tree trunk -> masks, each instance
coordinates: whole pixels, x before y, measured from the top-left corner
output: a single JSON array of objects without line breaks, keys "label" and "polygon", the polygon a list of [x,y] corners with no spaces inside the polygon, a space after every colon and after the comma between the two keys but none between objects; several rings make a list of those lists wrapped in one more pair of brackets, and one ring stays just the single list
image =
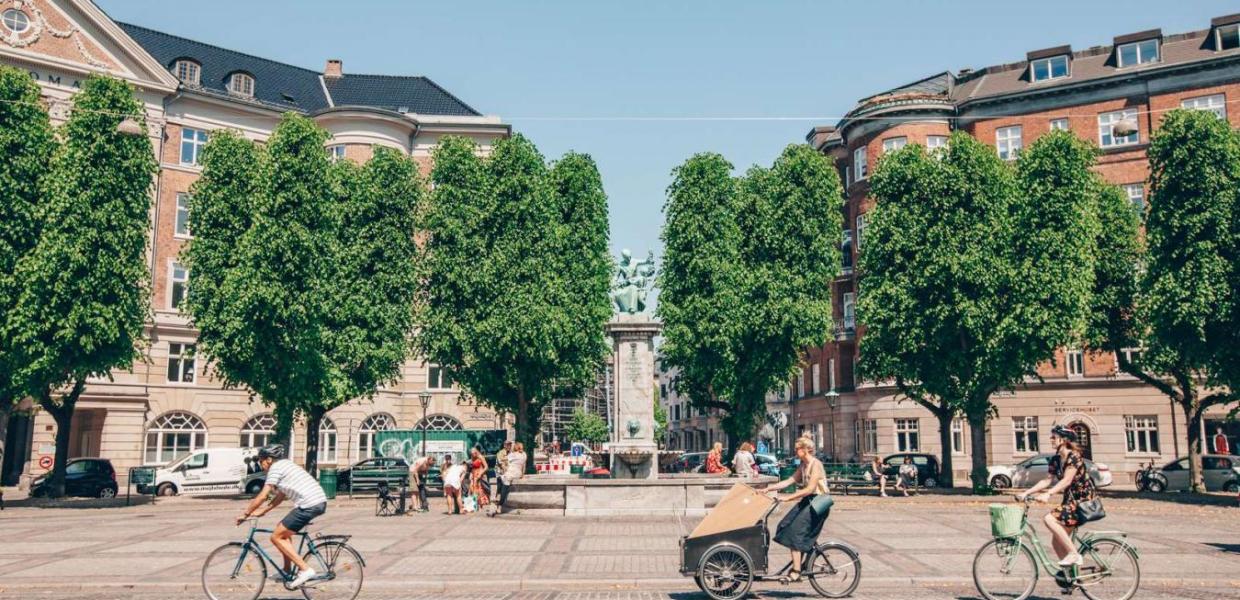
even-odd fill
[{"label": "tree trunk", "polygon": [[317,477],[317,457],[319,446],[319,430],[326,410],[321,407],[314,407],[309,412],[307,416],[306,429],[306,454],[305,469],[313,476]]},{"label": "tree trunk", "polygon": [[[276,399],[271,399],[270,403],[274,408],[273,410],[276,421],[276,426],[273,439],[271,443],[278,443],[283,445],[288,452],[292,447],[292,439],[294,435],[294,411],[282,408],[283,405],[281,401]],[[288,458],[295,461],[291,453]]]},{"label": "tree trunk", "polygon": [[535,473],[534,457],[535,449],[534,436],[530,422],[530,403],[523,389],[517,389],[516,439],[522,443],[525,448],[526,458],[526,473]]},{"label": "tree trunk", "polygon": [[3,468],[4,460],[6,454],[7,428],[14,405],[14,401],[10,396],[0,395],[0,479],[4,476]]},{"label": "tree trunk", "polygon": [[40,399],[41,406],[50,413],[56,422],[55,451],[53,469],[48,481],[49,497],[57,498],[65,496],[65,479],[71,436],[71,423],[77,401],[85,386],[85,379],[78,379],[71,391],[62,397],[59,404],[54,401],[51,388],[43,390]]},{"label": "tree trunk", "polygon": [[954,415],[952,411],[944,410],[935,411],[935,415],[939,425],[940,441],[941,445],[940,464],[941,469],[940,476],[940,486],[946,488],[954,487],[952,441],[951,427]]},{"label": "tree trunk", "polygon": [[972,466],[970,478],[974,493],[985,492],[989,490],[987,462],[986,431],[987,417],[984,413],[980,415],[967,415],[970,428]]},{"label": "tree trunk", "polygon": [[1189,465],[1189,477],[1190,491],[1197,493],[1206,492],[1202,468],[1202,455],[1203,451],[1201,431],[1203,412],[1198,406],[1197,397],[1194,391],[1184,390],[1182,407],[1184,412],[1188,445]]}]

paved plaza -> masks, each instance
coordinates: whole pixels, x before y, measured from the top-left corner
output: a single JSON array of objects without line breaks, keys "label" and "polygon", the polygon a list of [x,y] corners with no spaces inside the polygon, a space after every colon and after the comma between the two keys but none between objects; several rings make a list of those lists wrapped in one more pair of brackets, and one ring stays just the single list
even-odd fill
[{"label": "paved plaza", "polygon": [[[498,518],[443,515],[439,504],[434,512],[403,517],[374,518],[371,501],[338,499],[321,522],[321,531],[350,534],[367,561],[364,599],[611,600],[702,599],[690,581],[678,575],[677,538],[694,523],[672,519],[594,520],[508,515]],[[202,597],[197,575],[206,554],[221,543],[241,538],[245,531],[230,524],[244,503],[239,500],[172,498],[141,506],[109,508],[35,508],[10,505],[0,516],[0,598],[154,599]],[[973,554],[990,535],[985,500],[962,497],[925,496],[909,498],[840,497],[822,537],[848,541],[860,550],[863,562],[862,579],[856,598],[976,598],[969,574]],[[1240,598],[1240,508],[1202,506],[1159,500],[1111,499],[1104,528],[1130,531],[1142,557],[1143,585],[1141,598]],[[759,598],[814,597],[809,586],[755,585]],[[1044,598],[1062,597],[1044,577],[1038,591]],[[777,549],[771,559],[782,564],[785,555]],[[301,597],[282,591],[269,598]]]}]

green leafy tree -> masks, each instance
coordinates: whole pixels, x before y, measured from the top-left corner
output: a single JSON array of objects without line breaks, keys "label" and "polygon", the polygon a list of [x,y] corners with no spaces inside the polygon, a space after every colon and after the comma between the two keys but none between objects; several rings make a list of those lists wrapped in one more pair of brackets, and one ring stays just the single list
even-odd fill
[{"label": "green leafy tree", "polygon": [[693,406],[724,410],[723,426],[733,450],[740,440],[756,437],[765,415],[765,394],[783,385],[797,368],[804,348],[823,344],[831,327],[830,285],[840,268],[839,243],[842,220],[842,188],[829,159],[805,145],[791,145],[770,168],[753,167],[742,178],[731,177],[732,166],[718,154],[699,154],[675,170],[665,210],[665,257],[658,311],[665,325],[663,353],[668,367],[680,367],[676,389],[689,397]]},{"label": "green leafy tree", "polygon": [[609,431],[606,421],[598,414],[581,409],[576,409],[573,414],[572,418],[565,432],[571,442],[580,442],[590,444],[599,444],[609,441]]},{"label": "green leafy tree", "polygon": [[928,152],[917,144],[884,156],[871,182],[877,205],[872,211],[860,265],[859,320],[866,326],[859,367],[863,378],[894,382],[901,394],[929,409],[939,420],[945,478],[951,476],[950,423],[955,414],[964,414],[971,426],[973,488],[987,486],[985,424],[995,410],[990,398],[996,391],[1015,388],[1060,346],[1083,336],[1092,289],[1094,247],[1098,229],[1097,196],[1105,189],[1091,169],[1095,150],[1067,132],[1047,134],[1025,151],[1014,170],[998,158],[992,148],[961,132],[952,136],[947,151]]},{"label": "green leafy tree", "polygon": [[587,156],[570,154],[549,169],[531,141],[519,135],[497,142],[490,157],[482,159],[475,144],[462,138],[446,137],[436,151],[432,177],[436,188],[427,215],[417,347],[426,358],[449,369],[455,379],[485,404],[515,416],[517,439],[523,442],[531,459],[538,420],[556,388],[581,388],[592,381],[607,351],[601,331],[610,314],[607,294],[611,265],[607,252],[606,198],[595,164]]},{"label": "green leafy tree", "polygon": [[660,399],[660,391],[659,386],[655,385],[653,391],[653,416],[655,424],[654,431],[654,438],[661,448],[666,442],[668,427],[668,415],[666,410],[662,405]]},{"label": "green leafy tree", "polygon": [[[1152,137],[1149,153],[1151,170],[1149,209],[1145,224],[1147,250],[1142,256],[1133,216],[1120,219],[1121,209],[1116,205],[1102,245],[1111,245],[1115,253],[1101,265],[1096,294],[1107,310],[1095,310],[1090,343],[1098,349],[1116,352],[1119,368],[1162,392],[1185,414],[1192,491],[1203,491],[1200,432],[1205,412],[1212,407],[1234,405],[1238,402],[1236,365],[1240,307],[1239,267],[1240,239],[1237,235],[1237,195],[1240,188],[1240,136],[1210,112],[1172,110]],[[1142,347],[1139,360],[1132,360],[1120,349]]]},{"label": "green leafy tree", "polygon": [[190,226],[195,235],[183,253],[195,280],[185,303],[199,332],[200,350],[211,358],[214,371],[228,387],[245,387],[275,409],[281,437],[286,437],[298,415],[306,418],[307,470],[316,471],[319,427],[326,412],[350,400],[372,396],[379,384],[395,379],[407,354],[416,285],[414,223],[423,192],[413,161],[381,148],[363,168],[349,163],[331,164],[323,147],[329,135],[307,118],[287,114],[266,146],[261,148],[233,133],[215,134],[203,153],[204,173],[193,189]]},{"label": "green leafy tree", "polygon": [[16,265],[34,249],[42,227],[40,212],[43,202],[43,180],[48,171],[56,144],[48,115],[40,103],[40,88],[28,72],[0,64],[0,152],[5,158],[0,164],[0,461],[4,457],[7,426],[10,415],[16,404],[27,393],[17,379],[18,364],[11,362],[20,356],[6,320],[15,308],[19,288],[15,279]]},{"label": "green leafy tree", "polygon": [[118,125],[127,117],[145,126],[142,107],[128,84],[114,78],[90,77],[74,100],[74,107],[60,134],[63,141],[52,159],[50,176],[44,183],[46,205],[42,209],[42,230],[34,250],[17,264],[18,301],[7,322],[15,348],[22,348],[16,370],[25,388],[56,421],[56,454],[49,485],[53,496],[63,495],[73,412],[89,377],[106,375],[113,369],[130,367],[139,358],[143,329],[149,317],[149,272],[145,261],[152,183],[157,167],[149,136],[119,133]]}]

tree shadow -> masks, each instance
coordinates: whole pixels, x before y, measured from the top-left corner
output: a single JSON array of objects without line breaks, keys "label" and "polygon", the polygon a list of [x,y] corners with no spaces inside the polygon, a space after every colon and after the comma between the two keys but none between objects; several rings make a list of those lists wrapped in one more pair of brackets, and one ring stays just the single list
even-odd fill
[{"label": "tree shadow", "polygon": [[3,509],[27,508],[46,509],[89,509],[122,508],[129,506],[142,506],[154,504],[154,497],[149,495],[131,496],[128,505],[124,496],[106,499],[78,497],[67,497],[55,499],[31,497],[3,501]]},{"label": "tree shadow", "polygon": [[1236,497],[1229,493],[1201,493],[1179,492],[1163,492],[1159,493],[1118,490],[1104,490],[1100,493],[1106,498],[1145,500],[1175,504],[1199,506],[1210,506],[1229,507],[1236,506],[1237,502]]},{"label": "tree shadow", "polygon": [[1234,543],[1205,543],[1205,545],[1217,548],[1227,553],[1236,554],[1240,554],[1240,544]]}]

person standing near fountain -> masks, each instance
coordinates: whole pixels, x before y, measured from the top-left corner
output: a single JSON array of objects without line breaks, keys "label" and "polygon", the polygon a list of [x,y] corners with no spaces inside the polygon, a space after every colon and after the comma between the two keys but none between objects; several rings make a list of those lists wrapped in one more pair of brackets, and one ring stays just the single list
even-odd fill
[{"label": "person standing near fountain", "polygon": [[[773,484],[761,490],[771,498],[781,502],[797,502],[778,524],[774,541],[790,549],[793,567],[788,578],[791,583],[801,579],[802,556],[813,550],[830,511],[830,496],[823,465],[813,454],[814,443],[812,439],[801,437],[795,443],[795,452],[800,461],[800,465],[791,478]],[[777,491],[795,483],[798,489],[793,494],[779,495]]]}]

